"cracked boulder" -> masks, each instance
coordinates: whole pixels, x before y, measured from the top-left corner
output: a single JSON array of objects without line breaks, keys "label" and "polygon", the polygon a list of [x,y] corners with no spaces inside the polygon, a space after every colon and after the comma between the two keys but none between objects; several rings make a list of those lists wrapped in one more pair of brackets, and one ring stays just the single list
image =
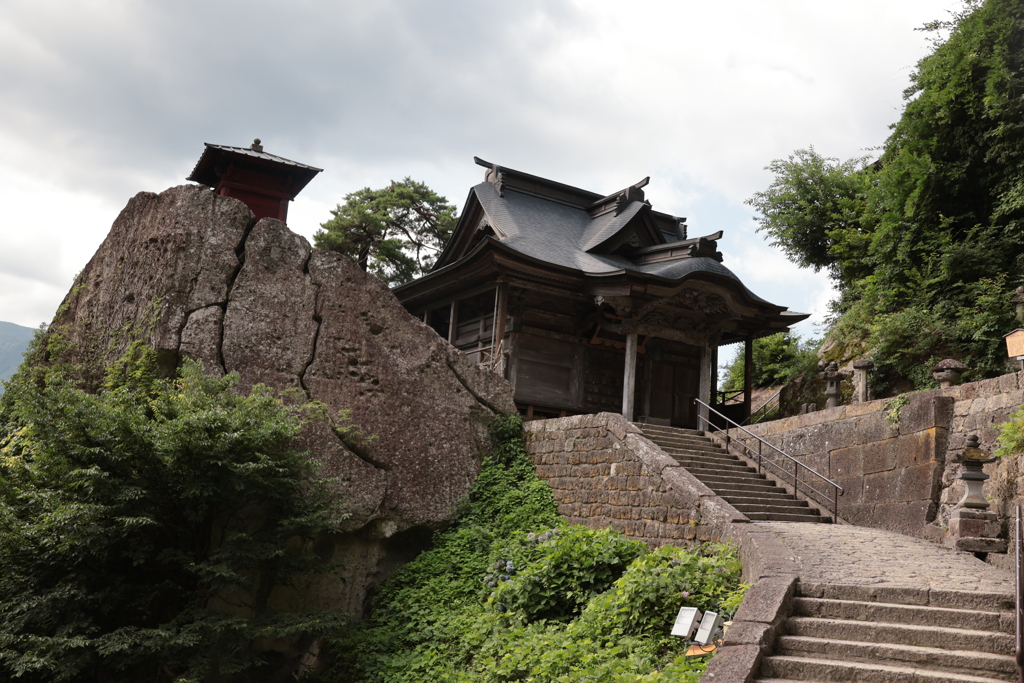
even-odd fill
[{"label": "cracked boulder", "polygon": [[[354,548],[363,578],[347,577],[363,585],[393,559],[404,533],[419,537],[445,524],[478,472],[481,455],[488,446],[486,424],[494,413],[514,411],[509,383],[473,365],[423,323],[408,314],[383,283],[338,254],[316,250],[279,221],[267,218],[255,223],[245,204],[196,186],[178,186],[159,194],[141,193],[130,201],[60,307],[51,327],[68,339],[68,359],[94,369],[91,381],[136,338],[152,344],[168,372],[184,357],[199,358],[210,373],[238,372],[244,387],[260,382],[279,389],[299,388],[326,405],[337,422],[308,426],[301,439],[321,464],[323,474],[336,479],[335,490],[349,511],[348,527],[357,540],[338,540],[339,553]],[[359,589],[331,601],[341,608],[358,609]]]}]

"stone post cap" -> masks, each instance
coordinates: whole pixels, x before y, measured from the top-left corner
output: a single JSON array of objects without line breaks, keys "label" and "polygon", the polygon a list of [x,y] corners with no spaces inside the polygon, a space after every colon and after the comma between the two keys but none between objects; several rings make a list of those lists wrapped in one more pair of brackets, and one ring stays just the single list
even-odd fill
[{"label": "stone post cap", "polygon": [[934,372],[949,370],[957,371],[961,373],[967,370],[968,366],[960,362],[953,359],[944,359],[936,364],[932,370]]},{"label": "stone post cap", "polygon": [[979,437],[975,434],[971,434],[966,437],[965,446],[961,457],[962,461],[983,464],[997,460],[988,453],[980,448]]},{"label": "stone post cap", "polygon": [[874,364],[872,360],[865,358],[863,359],[859,359],[853,362],[854,369],[864,369],[869,370],[873,368]]}]

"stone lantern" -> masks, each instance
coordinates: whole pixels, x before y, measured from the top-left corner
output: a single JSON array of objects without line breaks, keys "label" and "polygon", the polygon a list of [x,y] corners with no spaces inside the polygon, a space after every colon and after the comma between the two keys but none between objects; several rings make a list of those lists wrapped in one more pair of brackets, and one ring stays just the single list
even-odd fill
[{"label": "stone lantern", "polygon": [[837,362],[832,362],[826,365],[821,377],[826,381],[826,408],[832,408],[839,406],[840,384],[844,376],[839,370]]},{"label": "stone lantern", "polygon": [[980,449],[977,435],[971,434],[967,438],[964,450],[957,460],[962,464],[963,468],[958,478],[965,483],[966,492],[950,516],[947,544],[957,549],[972,552],[1005,552],[1007,541],[997,538],[1000,528],[996,514],[988,509],[990,505],[983,494],[983,483],[990,478],[983,470],[983,466],[997,459]]},{"label": "stone lantern", "polygon": [[963,372],[967,370],[967,366],[953,359],[945,359],[936,364],[932,371],[934,379],[939,382],[941,388],[948,388],[958,383]]}]

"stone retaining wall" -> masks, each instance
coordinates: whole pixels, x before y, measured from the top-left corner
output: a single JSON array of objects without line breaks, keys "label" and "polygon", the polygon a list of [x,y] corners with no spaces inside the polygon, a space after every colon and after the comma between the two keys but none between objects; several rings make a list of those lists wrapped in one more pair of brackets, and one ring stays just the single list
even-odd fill
[{"label": "stone retaining wall", "polygon": [[535,465],[538,476],[551,486],[560,514],[571,523],[598,528],[611,527],[634,539],[642,540],[653,546],[668,544],[681,545],[693,540],[720,540],[728,522],[749,522],[745,516],[723,500],[642,435],[639,429],[617,413],[602,413],[528,422],[524,425],[526,447]]},{"label": "stone retaining wall", "polygon": [[[839,517],[854,524],[890,530],[939,540],[947,523],[950,511],[964,493],[956,478],[961,466],[954,461],[963,449],[967,434],[978,434],[983,449],[994,450],[997,446],[998,426],[1024,403],[1024,375],[1016,373],[944,389],[929,390],[906,395],[907,404],[895,416],[893,400],[880,400],[838,407],[751,426],[749,430],[842,485],[847,492],[840,498]],[[1019,458],[1007,458],[985,467],[992,477],[985,489],[1001,517],[1011,516],[1013,506],[1024,497],[1024,486],[1017,484],[1024,467]]]},{"label": "stone retaining wall", "polygon": [[[910,395],[908,404],[899,411],[899,420],[890,420],[883,401],[850,405],[751,426],[749,430],[842,486],[845,492],[839,500],[839,517],[850,523],[916,535],[935,518],[948,442],[948,429],[953,407],[952,399],[926,393]],[[757,441],[740,433],[741,441],[756,449]],[[779,455],[772,462],[785,462]],[[819,484],[830,492],[831,487]]]}]

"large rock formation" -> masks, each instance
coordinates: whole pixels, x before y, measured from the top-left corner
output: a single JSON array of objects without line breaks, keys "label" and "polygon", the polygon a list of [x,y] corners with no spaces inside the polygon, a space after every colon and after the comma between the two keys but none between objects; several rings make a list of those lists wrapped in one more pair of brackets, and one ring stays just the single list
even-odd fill
[{"label": "large rock formation", "polygon": [[129,202],[61,307],[51,327],[68,341],[67,360],[97,369],[121,355],[133,340],[142,339],[156,347],[161,364],[170,372],[184,356],[201,359],[209,372],[238,372],[244,385],[262,383],[278,388],[297,387],[326,404],[335,417],[347,410],[353,435],[346,444],[328,423],[307,427],[304,443],[322,463],[323,474],[337,479],[336,490],[349,512],[348,535],[317,551],[330,552],[340,563],[342,574],[315,590],[317,605],[359,612],[367,587],[420,548],[431,530],[444,524],[478,472],[481,454],[487,447],[486,425],[492,413],[514,411],[509,384],[471,364],[432,330],[406,312],[383,284],[338,254],[311,249],[307,241],[273,218],[255,223],[246,205],[195,186],[178,186],[160,194],[140,193]]}]

